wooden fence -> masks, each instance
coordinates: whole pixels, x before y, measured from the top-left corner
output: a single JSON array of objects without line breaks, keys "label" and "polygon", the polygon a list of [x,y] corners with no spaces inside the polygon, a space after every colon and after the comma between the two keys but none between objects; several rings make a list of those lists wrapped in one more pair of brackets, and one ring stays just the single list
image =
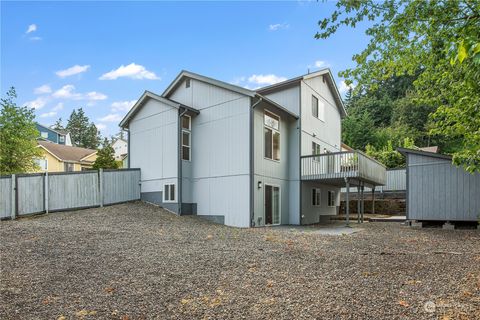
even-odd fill
[{"label": "wooden fence", "polygon": [[0,176],[0,219],[10,218],[14,219],[19,216],[92,207],[96,207],[140,199],[140,169],[96,170],[77,172],[57,173],[20,174],[8,176]]}]

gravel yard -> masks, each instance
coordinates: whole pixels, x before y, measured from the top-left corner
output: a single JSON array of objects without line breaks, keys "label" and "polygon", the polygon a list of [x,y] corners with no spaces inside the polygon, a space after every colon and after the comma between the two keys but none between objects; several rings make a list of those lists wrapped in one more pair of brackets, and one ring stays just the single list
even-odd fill
[{"label": "gravel yard", "polygon": [[197,318],[228,319],[309,319],[313,318],[358,319],[434,319],[441,318],[480,319],[480,232],[476,230],[445,231],[440,229],[413,230],[398,223],[364,223],[362,231],[347,235],[333,236],[319,234],[315,228],[273,228],[239,229],[216,225],[195,217],[178,217],[154,206],[141,203],[130,203],[102,208],[52,214],[16,220],[0,222],[0,319],[186,319]]}]

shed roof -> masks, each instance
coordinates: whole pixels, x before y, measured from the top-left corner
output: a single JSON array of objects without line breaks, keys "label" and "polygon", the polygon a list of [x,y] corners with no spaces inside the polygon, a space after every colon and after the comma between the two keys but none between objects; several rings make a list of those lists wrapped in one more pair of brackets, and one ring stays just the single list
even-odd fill
[{"label": "shed roof", "polygon": [[404,155],[413,154],[415,154],[429,157],[445,159],[451,160],[452,158],[450,155],[440,154],[432,152],[425,151],[413,149],[405,148],[397,148],[397,151]]},{"label": "shed roof", "polygon": [[97,152],[96,150],[84,148],[69,146],[58,144],[51,142],[39,140],[37,142],[39,146],[51,154],[58,159],[62,161],[73,162],[83,162],[85,158],[94,154]]}]

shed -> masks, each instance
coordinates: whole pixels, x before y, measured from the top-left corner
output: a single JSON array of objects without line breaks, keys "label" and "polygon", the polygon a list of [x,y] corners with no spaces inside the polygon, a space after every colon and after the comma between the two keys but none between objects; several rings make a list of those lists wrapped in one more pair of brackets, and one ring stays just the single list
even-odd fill
[{"label": "shed", "polygon": [[407,168],[407,220],[430,221],[464,221],[475,222],[479,220],[480,212],[480,174],[466,172],[463,168],[453,165],[451,156],[418,150],[399,148],[398,151],[406,156]]}]

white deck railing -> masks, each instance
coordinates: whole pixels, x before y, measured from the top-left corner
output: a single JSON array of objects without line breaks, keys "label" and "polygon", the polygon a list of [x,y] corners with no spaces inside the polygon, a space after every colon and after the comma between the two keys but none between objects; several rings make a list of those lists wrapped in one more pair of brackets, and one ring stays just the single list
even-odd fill
[{"label": "white deck railing", "polygon": [[359,151],[350,151],[344,152],[327,153],[319,155],[301,156],[301,176],[302,180],[321,180],[347,178],[358,178],[369,182],[376,185],[384,185],[386,182],[386,170],[385,166],[376,160],[371,158]]}]

